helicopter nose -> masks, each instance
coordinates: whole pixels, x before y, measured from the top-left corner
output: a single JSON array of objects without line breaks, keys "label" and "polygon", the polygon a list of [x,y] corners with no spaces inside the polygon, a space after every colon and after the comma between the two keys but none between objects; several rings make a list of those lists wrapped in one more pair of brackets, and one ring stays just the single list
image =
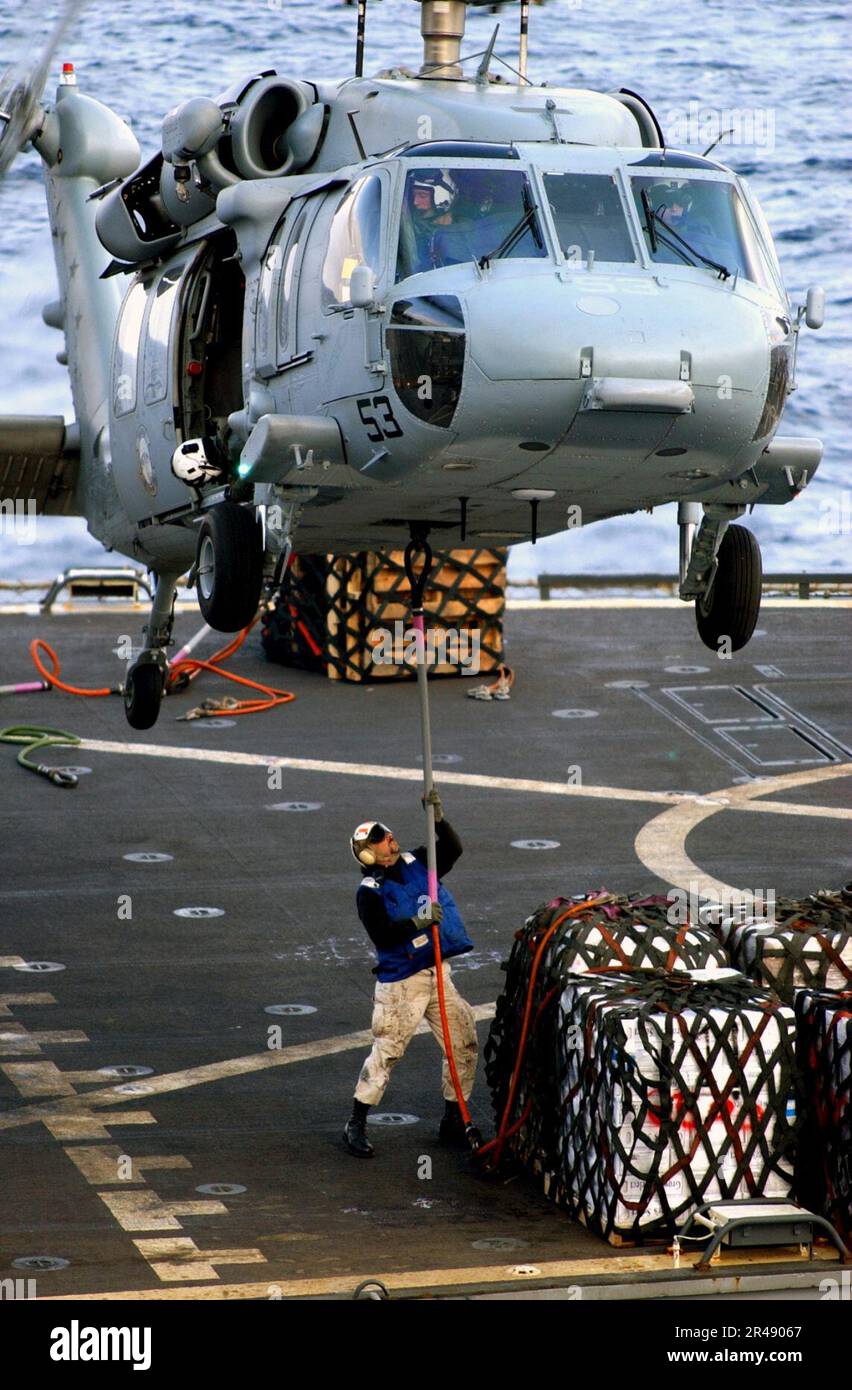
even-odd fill
[{"label": "helicopter nose", "polygon": [[765,370],[766,335],[758,308],[716,280],[705,285],[672,281],[661,285],[654,276],[605,278],[586,271],[565,280],[533,276],[479,285],[468,297],[468,311],[471,358],[488,380],[569,381],[588,377],[649,378],[715,385],[723,373],[745,381]]},{"label": "helicopter nose", "polygon": [[[688,417],[707,445],[725,452],[735,440],[748,441],[757,424],[765,398],[769,358],[767,331],[758,306],[720,281],[664,280],[653,275],[615,276],[581,269],[572,274],[515,276],[481,283],[470,294],[466,305],[472,374],[491,401],[492,422],[516,420],[520,448],[575,442],[591,449],[609,443],[640,458],[671,428],[673,417]],[[472,405],[478,399],[471,380],[467,399]],[[456,421],[463,426],[464,410]]]}]

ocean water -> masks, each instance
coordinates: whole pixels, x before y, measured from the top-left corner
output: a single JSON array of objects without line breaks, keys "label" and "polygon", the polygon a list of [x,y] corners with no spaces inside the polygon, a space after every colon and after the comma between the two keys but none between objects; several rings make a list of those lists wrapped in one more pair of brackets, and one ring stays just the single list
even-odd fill
[{"label": "ocean water", "polygon": [[[767,570],[852,568],[852,349],[849,324],[852,301],[852,163],[847,114],[852,68],[852,22],[842,0],[684,0],[666,7],[653,0],[548,0],[532,9],[529,72],[533,80],[608,91],[623,86],[640,92],[654,107],[671,145],[701,152],[720,130],[736,127],[716,152],[752,182],[773,231],[786,282],[795,304],[812,282],[827,289],[827,321],[820,332],[801,331],[797,391],[786,406],[782,432],[822,437],[826,453],[816,480],[798,500],[785,507],[758,507],[747,521],[761,541]],[[74,60],[81,86],[130,120],[146,158],[158,145],[162,115],[179,100],[194,95],[215,95],[237,77],[268,67],[304,78],[345,76],[354,61],[355,9],[336,0],[236,0],[217,6],[174,0],[90,0],[58,52],[47,85],[51,97],[60,61]],[[0,185],[0,413],[73,413],[66,371],[55,359],[61,336],[41,323],[41,306],[57,292],[38,155],[23,153]],[[517,580],[544,571],[603,573],[674,571],[678,538],[672,506],[513,547],[509,575]],[[67,564],[128,562],[105,554],[80,521],[41,518],[32,544],[0,533],[0,578],[49,577]],[[369,10],[366,72],[395,63],[420,65],[419,9],[409,0],[382,0]],[[59,10],[58,4],[35,7],[0,0],[0,69],[36,56]],[[517,5],[504,4],[496,17],[487,9],[470,9],[464,52],[482,48],[499,19],[498,53],[517,61]]]}]

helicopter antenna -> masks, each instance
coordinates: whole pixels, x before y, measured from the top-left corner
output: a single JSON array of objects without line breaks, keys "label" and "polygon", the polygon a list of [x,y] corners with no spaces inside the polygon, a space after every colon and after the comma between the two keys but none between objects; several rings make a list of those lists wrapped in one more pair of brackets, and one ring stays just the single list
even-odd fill
[{"label": "helicopter antenna", "polygon": [[519,52],[519,75],[526,80],[527,72],[528,46],[529,18],[529,0],[521,0],[520,7],[520,29]]},{"label": "helicopter antenna", "polygon": [[367,5],[367,0],[358,0],[355,76],[363,77],[365,46],[366,15]]},{"label": "helicopter antenna", "polygon": [[733,127],[721,133],[704,151],[702,157],[706,158],[713,149],[725,138],[733,133]]},{"label": "helicopter antenna", "polygon": [[500,27],[499,22],[495,27],[490,41],[483,55],[477,72],[476,81],[478,85],[485,85],[488,81],[488,73]]}]

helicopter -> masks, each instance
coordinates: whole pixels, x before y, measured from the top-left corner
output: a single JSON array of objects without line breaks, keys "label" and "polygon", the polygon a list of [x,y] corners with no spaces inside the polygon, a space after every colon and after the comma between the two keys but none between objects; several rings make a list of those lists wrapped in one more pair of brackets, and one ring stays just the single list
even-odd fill
[{"label": "helicopter", "polygon": [[761,591],[760,551],[752,531],[736,523],[748,507],[789,503],[812,480],[822,456],[821,441],[776,433],[795,375],[800,326],[821,327],[826,296],[817,285],[792,307],[765,217],[747,181],[715,158],[670,148],[649,103],[628,88],[608,93],[536,83],[527,76],[529,0],[521,0],[518,67],[497,55],[498,24],[484,52],[462,56],[469,0],[419,0],[424,60],[418,73],[399,66],[365,77],[367,0],[358,0],[355,73],[344,80],[255,72],[217,96],[187,96],[163,117],[161,148],[145,159],[126,121],[80,86],[73,64],[64,62],[53,104],[41,101],[47,63],[37,64],[28,81],[0,84],[0,171],[28,144],[41,156],[59,288],[42,318],[63,334],[76,416],[0,418],[0,452],[15,462],[5,486],[42,512],[81,515],[101,543],[147,565],[157,579],[142,648],[126,673],[124,711],[135,730],[155,724],[164,688],[177,579],[188,571],[205,621],[219,632],[239,631],[280,581],[295,545],[305,554],[394,548],[415,536],[502,545],[677,501],[680,598],[694,602],[699,636],[710,648],[742,648],[756,627]]}]

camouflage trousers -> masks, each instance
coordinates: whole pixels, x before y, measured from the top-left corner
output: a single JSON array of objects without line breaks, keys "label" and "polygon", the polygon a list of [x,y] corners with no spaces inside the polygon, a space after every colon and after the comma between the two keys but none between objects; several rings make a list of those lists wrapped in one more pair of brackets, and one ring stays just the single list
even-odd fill
[{"label": "camouflage trousers", "polygon": [[[374,1106],[380,1101],[389,1082],[391,1070],[403,1056],[418,1026],[424,1018],[443,1052],[444,1047],[435,966],[398,981],[376,983],[372,1027],[374,1041],[372,1050],[362,1068],[355,1091],[355,1100]],[[470,1005],[460,996],[452,980],[449,962],[442,965],[446,1008],[453,1053],[463,1096],[467,1099],[473,1088],[478,1056],[478,1046],[473,1012]],[[442,1093],[445,1100],[456,1100],[448,1064],[445,1058],[442,1068]]]}]

